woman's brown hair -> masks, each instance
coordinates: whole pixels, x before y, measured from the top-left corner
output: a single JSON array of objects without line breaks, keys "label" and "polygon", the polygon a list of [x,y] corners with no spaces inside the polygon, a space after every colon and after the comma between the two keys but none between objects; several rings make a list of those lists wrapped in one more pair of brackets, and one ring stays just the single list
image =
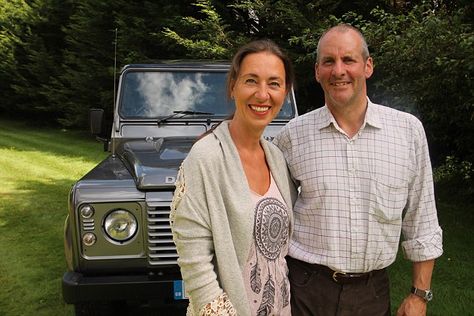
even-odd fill
[{"label": "woman's brown hair", "polygon": [[232,90],[240,71],[240,67],[244,58],[250,54],[264,52],[268,52],[278,57],[283,62],[285,70],[285,79],[286,91],[289,92],[294,82],[294,70],[290,59],[277,44],[268,39],[261,39],[252,41],[242,46],[235,54],[232,60],[231,66],[228,72],[227,77],[226,90],[228,98],[231,96]]}]

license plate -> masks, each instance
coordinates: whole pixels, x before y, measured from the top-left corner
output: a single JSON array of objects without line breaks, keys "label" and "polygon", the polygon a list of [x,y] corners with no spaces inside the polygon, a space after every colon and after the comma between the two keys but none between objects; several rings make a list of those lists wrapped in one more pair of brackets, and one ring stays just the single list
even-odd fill
[{"label": "license plate", "polygon": [[186,297],[184,281],[182,280],[175,280],[173,285],[174,289],[174,299],[177,300],[188,299],[187,295]]}]

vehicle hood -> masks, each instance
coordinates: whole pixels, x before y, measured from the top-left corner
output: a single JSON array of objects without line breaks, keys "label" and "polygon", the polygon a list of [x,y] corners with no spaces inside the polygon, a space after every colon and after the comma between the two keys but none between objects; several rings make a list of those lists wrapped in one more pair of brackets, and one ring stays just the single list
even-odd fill
[{"label": "vehicle hood", "polygon": [[158,189],[173,188],[179,166],[188,153],[197,138],[183,137],[169,137],[167,138],[161,138],[150,140],[130,140],[125,142],[118,147],[118,153],[121,158],[134,179],[138,189]]}]

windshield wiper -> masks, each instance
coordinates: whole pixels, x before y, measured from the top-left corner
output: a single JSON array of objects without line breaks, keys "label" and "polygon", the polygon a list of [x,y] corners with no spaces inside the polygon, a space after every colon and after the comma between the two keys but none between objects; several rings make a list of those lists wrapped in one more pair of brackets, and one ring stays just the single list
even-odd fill
[{"label": "windshield wiper", "polygon": [[185,110],[181,110],[183,111],[173,111],[173,114],[158,120],[157,123],[159,125],[165,122],[169,119],[176,117],[176,116],[181,114],[182,115],[178,118],[181,118],[188,115],[214,115],[214,113],[205,112],[195,111]]}]

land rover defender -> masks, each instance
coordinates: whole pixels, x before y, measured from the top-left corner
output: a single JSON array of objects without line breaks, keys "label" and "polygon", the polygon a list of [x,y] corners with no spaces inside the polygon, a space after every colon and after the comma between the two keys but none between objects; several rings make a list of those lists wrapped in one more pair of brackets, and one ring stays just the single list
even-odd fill
[{"label": "land rover defender", "polygon": [[[166,62],[158,64],[126,65],[119,76],[111,133],[102,139],[110,155],[74,184],[69,194],[69,208],[64,230],[65,253],[68,270],[63,276],[62,287],[65,303],[74,304],[76,315],[106,314],[105,309],[113,309],[123,315],[131,303],[137,305],[152,302],[156,306],[172,311],[171,315],[184,315],[187,304],[184,287],[177,262],[178,257],[172,237],[169,221],[169,212],[178,168],[198,137],[234,111],[233,102],[226,97],[226,75],[230,64],[205,62]],[[264,135],[270,138],[285,124],[298,114],[293,91],[290,92],[277,118],[266,128]],[[104,130],[104,110],[91,110],[91,132],[99,136]]]}]

